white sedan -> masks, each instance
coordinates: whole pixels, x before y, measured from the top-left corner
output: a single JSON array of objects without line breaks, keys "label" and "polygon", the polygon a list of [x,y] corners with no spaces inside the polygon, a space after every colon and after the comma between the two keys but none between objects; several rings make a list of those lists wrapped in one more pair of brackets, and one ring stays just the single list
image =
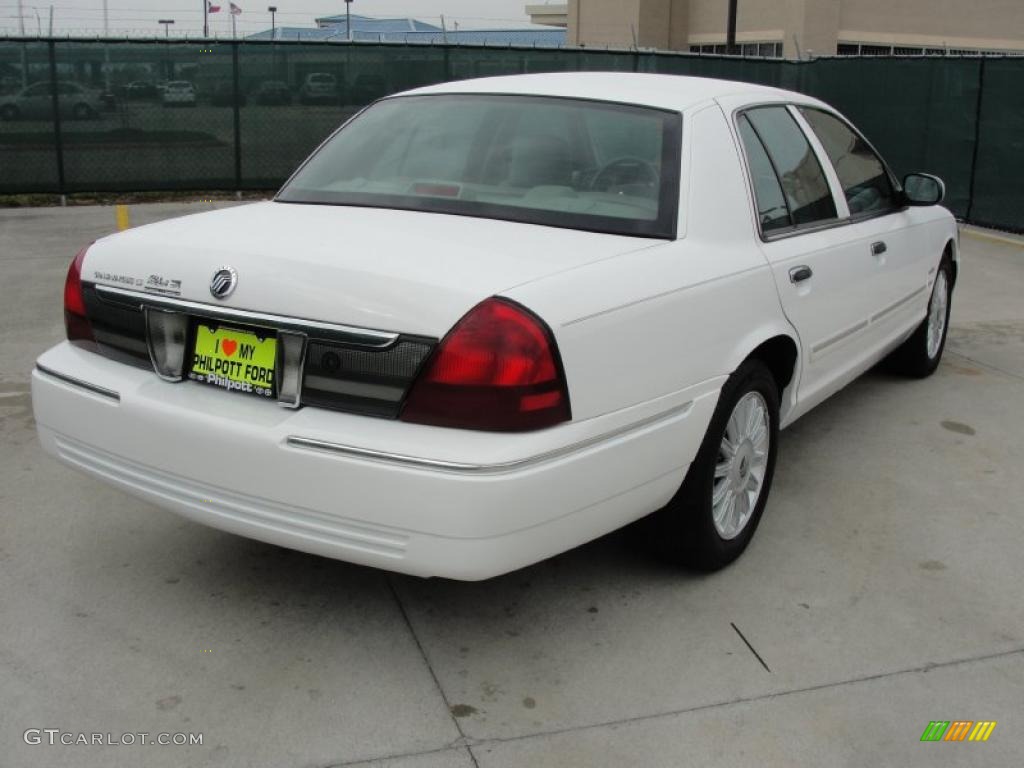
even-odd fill
[{"label": "white sedan", "polygon": [[933,373],[942,354],[959,257],[957,228],[936,177],[914,173],[900,183],[865,138],[829,105],[797,93],[719,80],[668,76],[570,73],[471,80],[428,87],[381,100],[348,122],[309,158],[271,201],[172,220],[102,238],[81,251],[70,265],[64,294],[67,340],[40,355],[32,378],[35,415],[43,447],[68,464],[155,504],[227,531],[308,552],[411,574],[479,580],[526,566],[649,515],[658,545],[681,564],[707,569],[723,567],[747,547],[767,503],[780,430],[885,357],[913,377]]},{"label": "white sedan", "polygon": [[170,81],[162,88],[160,97],[163,105],[168,106],[196,106],[196,96],[195,89],[192,83],[188,81]]}]

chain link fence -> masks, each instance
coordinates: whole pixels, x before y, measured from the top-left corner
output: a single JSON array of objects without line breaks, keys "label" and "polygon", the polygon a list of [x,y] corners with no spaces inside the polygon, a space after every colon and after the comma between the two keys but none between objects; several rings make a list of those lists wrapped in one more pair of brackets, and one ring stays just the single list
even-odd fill
[{"label": "chain link fence", "polygon": [[414,87],[456,79],[494,75],[562,71],[629,71],[719,77],[771,85],[807,93],[835,105],[860,127],[901,175],[914,170],[938,173],[948,184],[947,204],[961,219],[1014,231],[1024,230],[1024,57],[936,57],[827,58],[805,62],[667,53],[386,44],[307,43],[280,41],[146,41],[22,39],[0,39],[0,194],[196,190],[251,190],[276,188],[322,139],[357,110],[381,96]]}]

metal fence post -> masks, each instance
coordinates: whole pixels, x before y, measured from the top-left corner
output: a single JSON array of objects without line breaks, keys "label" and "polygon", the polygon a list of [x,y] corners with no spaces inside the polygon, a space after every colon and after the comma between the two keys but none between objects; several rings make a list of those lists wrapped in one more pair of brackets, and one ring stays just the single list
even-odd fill
[{"label": "metal fence post", "polygon": [[57,73],[55,51],[55,41],[51,39],[47,42],[50,72],[50,86],[52,102],[55,148],[58,178],[58,191],[61,197],[62,205],[66,204],[66,187],[61,123],[59,109],[59,100],[57,90]]},{"label": "metal fence post", "polygon": [[234,142],[234,173],[236,193],[240,194],[242,187],[242,169],[240,115],[240,103],[241,95],[239,85],[239,45],[238,41],[232,41],[233,74],[233,120]]},{"label": "metal fence post", "polygon": [[967,209],[965,215],[965,220],[971,223],[975,197],[975,188],[981,131],[982,106],[984,90],[984,80],[987,57],[983,56],[980,61],[978,80],[978,93],[975,108],[974,142],[972,152]]}]

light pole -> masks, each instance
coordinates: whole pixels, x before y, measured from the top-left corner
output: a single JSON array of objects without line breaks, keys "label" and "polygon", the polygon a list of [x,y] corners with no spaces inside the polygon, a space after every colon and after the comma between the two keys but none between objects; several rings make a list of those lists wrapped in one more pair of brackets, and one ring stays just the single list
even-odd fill
[{"label": "light pole", "polygon": [[727,34],[726,53],[732,55],[737,53],[736,38],[738,7],[738,0],[729,0],[727,26]]},{"label": "light pole", "polygon": [[354,0],[344,0],[346,5],[346,20],[347,38],[350,43],[353,39],[351,24],[351,17],[350,10],[351,4]]},{"label": "light pole", "polygon": [[165,31],[165,38],[169,38],[169,27],[176,22],[172,19],[160,19],[157,23],[164,25]]},{"label": "light pole", "polygon": [[[275,15],[277,11],[277,6],[269,6],[268,9],[271,15],[272,33],[271,40],[273,43],[276,39],[276,34]],[[277,74],[276,69],[276,46],[271,45],[271,77],[276,78]]]}]

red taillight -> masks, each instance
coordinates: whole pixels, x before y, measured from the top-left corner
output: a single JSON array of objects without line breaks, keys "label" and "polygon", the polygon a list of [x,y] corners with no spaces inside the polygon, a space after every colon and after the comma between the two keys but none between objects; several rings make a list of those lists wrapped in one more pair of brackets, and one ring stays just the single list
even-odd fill
[{"label": "red taillight", "polygon": [[505,299],[491,298],[479,304],[459,321],[442,341],[411,388],[401,416],[404,421],[440,426],[495,431],[527,431],[551,426],[570,419],[569,398],[554,339],[544,322],[521,306]]},{"label": "red taillight", "polygon": [[64,313],[67,338],[72,341],[79,341],[94,342],[91,325],[88,320],[84,300],[82,293],[81,274],[82,263],[88,248],[83,248],[75,257],[69,266],[64,288]]}]

